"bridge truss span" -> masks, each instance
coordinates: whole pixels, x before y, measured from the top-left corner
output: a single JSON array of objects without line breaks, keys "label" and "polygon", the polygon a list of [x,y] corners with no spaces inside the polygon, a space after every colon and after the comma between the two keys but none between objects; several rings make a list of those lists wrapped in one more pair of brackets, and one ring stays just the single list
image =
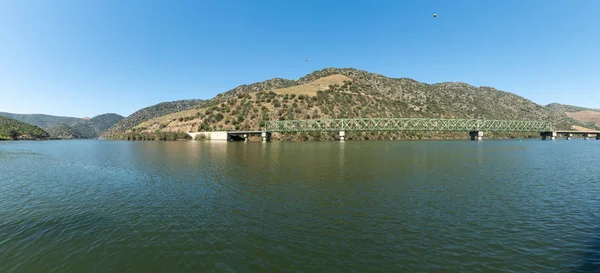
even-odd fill
[{"label": "bridge truss span", "polygon": [[328,119],[296,120],[266,121],[265,128],[265,132],[316,132],[339,131],[462,131],[469,132],[476,131],[499,132],[542,132],[553,131],[552,122],[540,121],[502,120],[470,119],[453,119],[431,118],[349,118],[347,119]]}]

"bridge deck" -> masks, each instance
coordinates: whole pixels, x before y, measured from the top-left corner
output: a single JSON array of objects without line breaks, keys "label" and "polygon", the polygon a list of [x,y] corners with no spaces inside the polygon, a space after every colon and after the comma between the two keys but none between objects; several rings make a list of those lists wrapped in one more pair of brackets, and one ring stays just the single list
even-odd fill
[{"label": "bridge deck", "polygon": [[600,131],[584,131],[566,130],[562,130],[558,131],[554,131],[558,134],[565,134],[569,133],[574,134],[600,134]]},{"label": "bridge deck", "polygon": [[263,132],[261,131],[227,131],[227,134],[231,134],[240,135],[246,134],[250,135],[257,134],[259,135]]}]

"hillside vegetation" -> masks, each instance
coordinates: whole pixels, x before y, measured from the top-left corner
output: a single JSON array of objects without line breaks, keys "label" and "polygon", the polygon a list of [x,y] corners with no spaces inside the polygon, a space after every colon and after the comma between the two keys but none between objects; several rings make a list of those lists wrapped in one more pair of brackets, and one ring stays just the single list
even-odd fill
[{"label": "hillside vegetation", "polygon": [[69,125],[60,123],[48,129],[47,130],[47,131],[52,139],[82,139],[83,137]]},{"label": "hillside vegetation", "polygon": [[[264,127],[265,121],[273,120],[368,117],[430,117],[529,120],[552,121],[556,129],[569,129],[574,125],[584,125],[565,114],[534,103],[517,95],[488,87],[476,87],[465,83],[455,82],[428,84],[405,78],[390,78],[361,70],[328,68],[314,72],[297,80],[274,79],[235,88],[188,110],[170,113],[140,122],[126,129],[120,128],[121,133],[112,136],[113,138],[138,139],[139,135],[172,132],[184,132],[224,130],[259,130]],[[464,138],[465,133],[437,132],[347,132],[347,139],[434,138]],[[338,138],[334,133],[304,133],[300,134],[274,135],[274,139],[327,139]],[[537,133],[527,134],[485,134],[490,137],[518,137],[537,136]]]},{"label": "hillside vegetation", "polygon": [[191,100],[182,100],[170,102],[164,102],[138,110],[129,116],[120,120],[110,128],[103,133],[100,137],[107,138],[117,138],[125,133],[129,129],[141,123],[154,118],[189,109],[199,107],[203,100],[193,99]]},{"label": "hillside vegetation", "polygon": [[70,125],[74,124],[83,120],[84,119],[74,117],[70,117],[56,116],[41,114],[19,114],[3,112],[0,112],[0,116],[4,116],[43,128],[50,128],[59,124],[66,124]]},{"label": "hillside vegetation", "polygon": [[124,118],[120,115],[109,113],[110,114],[105,114],[94,117],[88,120],[81,121],[76,123],[72,125],[73,132],[79,136],[78,138],[86,139],[97,138],[103,133],[118,122]]},{"label": "hillside vegetation", "polygon": [[37,126],[29,124],[10,118],[4,116],[0,116],[0,140],[25,139],[46,139],[50,136],[46,131]]},{"label": "hillside vegetation", "polygon": [[569,105],[560,104],[556,103],[553,103],[546,106],[550,109],[558,112],[565,113],[567,116],[583,123],[586,127],[596,129],[600,129],[600,110],[581,107]]},{"label": "hillside vegetation", "polygon": [[17,114],[2,112],[0,112],[0,116],[4,116],[8,117],[43,128],[50,133],[50,138],[59,139],[85,139],[96,138],[105,131],[123,118],[122,116],[112,113],[103,114],[90,119],[86,118],[65,117],[40,114]]},{"label": "hillside vegetation", "polygon": [[576,106],[563,104],[556,103],[552,103],[545,106],[548,108],[552,110],[563,112],[572,112],[589,111],[593,111],[600,112],[600,109],[594,109]]}]

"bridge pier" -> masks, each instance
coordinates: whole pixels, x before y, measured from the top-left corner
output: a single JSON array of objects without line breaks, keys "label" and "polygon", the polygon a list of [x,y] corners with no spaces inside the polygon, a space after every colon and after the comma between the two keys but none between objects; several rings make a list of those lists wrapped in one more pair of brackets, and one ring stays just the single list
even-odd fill
[{"label": "bridge pier", "polygon": [[600,133],[599,133],[597,134],[596,135],[596,140],[600,140]]},{"label": "bridge pier", "polygon": [[590,134],[586,133],[584,133],[583,136],[584,140],[588,140],[590,136]]},{"label": "bridge pier", "polygon": [[243,138],[246,143],[248,140],[248,134],[243,134]]},{"label": "bridge pier", "polygon": [[566,140],[570,140],[572,138],[572,134],[571,133],[567,133],[566,135],[565,133],[565,138]]},{"label": "bridge pier", "polygon": [[271,137],[271,133],[269,132],[263,132],[261,133],[262,141],[265,142],[270,141]]},{"label": "bridge pier", "polygon": [[340,140],[341,141],[345,141],[345,131],[341,131],[339,132]]},{"label": "bridge pier", "polygon": [[476,140],[478,141],[483,139],[483,132],[479,131],[470,131],[469,133],[471,141],[472,140]]},{"label": "bridge pier", "polygon": [[541,132],[540,134],[542,138],[542,140],[546,140],[548,139],[555,140],[555,139],[557,135],[557,133],[555,132]]}]

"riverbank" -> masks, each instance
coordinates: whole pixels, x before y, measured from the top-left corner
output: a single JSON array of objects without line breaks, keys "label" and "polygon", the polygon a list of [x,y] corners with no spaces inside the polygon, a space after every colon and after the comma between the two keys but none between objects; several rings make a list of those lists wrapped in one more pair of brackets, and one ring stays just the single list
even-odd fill
[{"label": "riverbank", "polygon": [[47,139],[35,139],[25,138],[21,138],[15,139],[7,137],[0,137],[0,141],[23,141],[21,140],[30,141],[38,141],[49,140]]},{"label": "riverbank", "polygon": [[[424,131],[386,132],[357,132],[347,131],[345,135],[345,140],[440,140],[450,140],[469,139],[468,132],[428,132]],[[271,134],[271,140],[290,141],[311,141],[334,140],[339,140],[339,132],[310,132],[288,133],[278,133],[276,132]],[[182,132],[157,132],[151,133],[129,132],[131,133],[112,138],[112,140],[191,140],[192,138],[189,134]],[[516,139],[537,138],[541,136],[537,132],[523,133],[484,132],[484,139]],[[262,137],[258,135],[251,135],[247,137],[251,141],[262,141]]]}]

